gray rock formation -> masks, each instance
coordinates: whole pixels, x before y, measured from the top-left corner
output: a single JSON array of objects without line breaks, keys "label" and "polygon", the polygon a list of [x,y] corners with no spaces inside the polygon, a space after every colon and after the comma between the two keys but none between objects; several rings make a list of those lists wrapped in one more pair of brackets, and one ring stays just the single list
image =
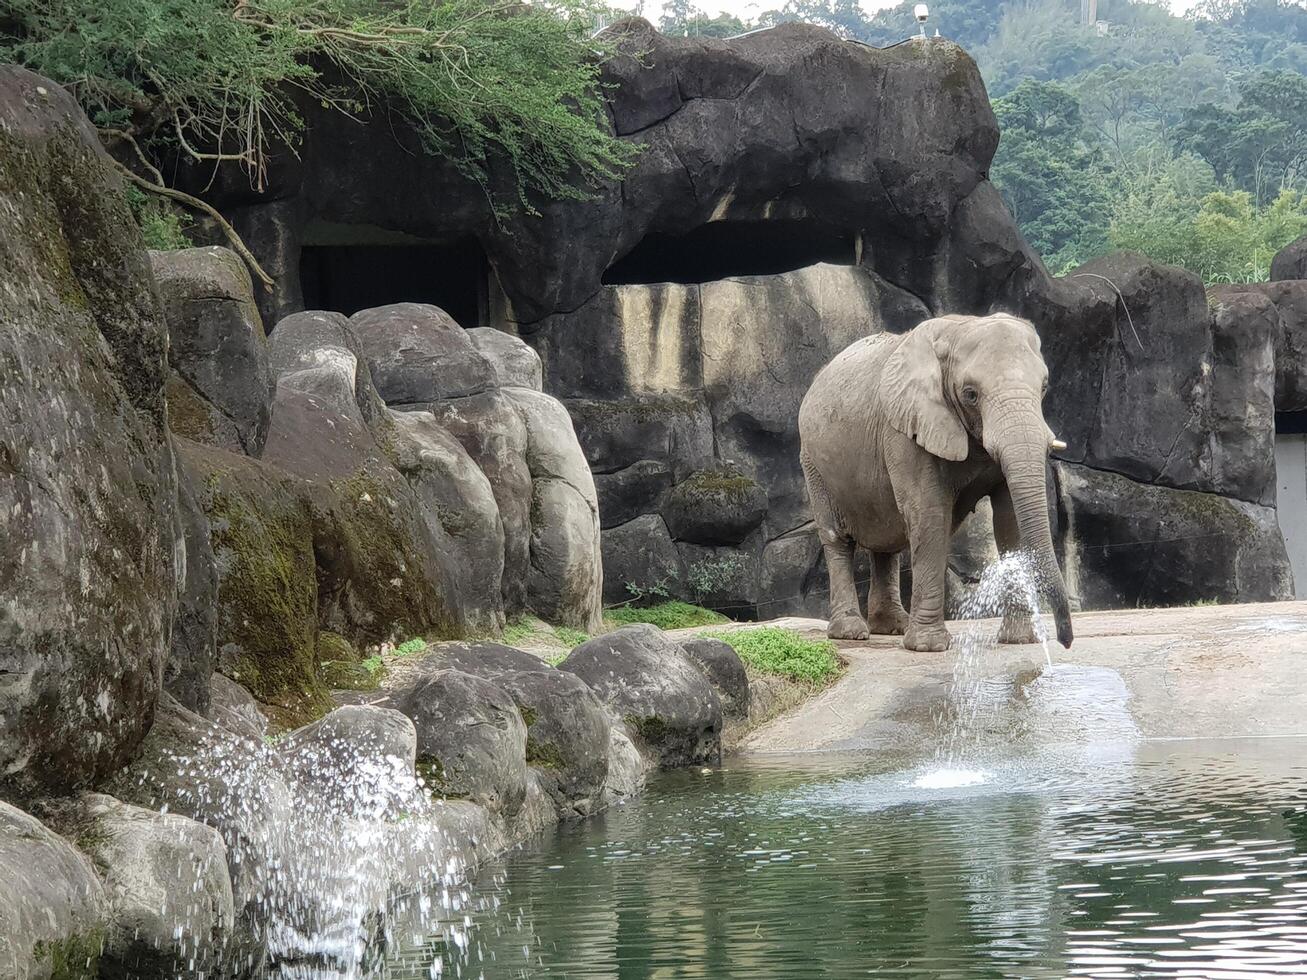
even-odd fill
[{"label": "gray rock formation", "polygon": [[[359,312],[349,320],[382,398],[391,406],[421,416],[428,431],[447,429],[483,471],[493,492],[503,531],[502,592],[504,612],[513,616],[529,609],[549,621],[594,631],[600,622],[602,580],[597,503],[593,478],[579,447],[569,415],[555,399],[538,391],[539,359],[520,339],[465,331],[436,306],[404,303]],[[409,448],[398,448],[412,474],[414,454],[425,449],[415,420],[406,427],[412,433]],[[488,542],[477,539],[473,551],[485,557]],[[481,587],[476,605],[486,606],[485,588]],[[492,569],[482,567],[481,583]]]},{"label": "gray rock formation", "polygon": [[558,667],[584,680],[604,704],[627,725],[631,737],[656,765],[672,768],[714,761],[720,756],[723,715],[720,699],[698,666],[661,629],[638,623],[598,637],[577,646]]},{"label": "gray rock formation", "polygon": [[128,980],[133,977],[216,973],[238,966],[229,960],[235,913],[225,845],[217,830],[184,816],[126,804],[103,794],[88,794],[60,811],[60,829],[81,845],[103,877],[109,912],[98,976]]},{"label": "gray rock formation", "polygon": [[105,891],[88,858],[33,817],[0,800],[0,975],[15,980],[91,980],[96,977],[109,919]]},{"label": "gray rock formation", "polygon": [[646,514],[602,532],[602,550],[605,573],[604,598],[606,603],[613,605],[646,599],[653,601],[679,590],[686,577],[680,555],[661,516],[657,514]]},{"label": "gray rock formation", "polygon": [[245,687],[221,674],[215,673],[210,680],[211,695],[209,705],[203,716],[236,735],[255,740],[262,740],[268,729],[268,722],[251,693]]},{"label": "gray rock formation", "polygon": [[1184,605],[1199,601],[1231,602],[1276,600],[1293,596],[1292,574],[1273,508],[1232,498],[1140,483],[1120,475],[1060,462],[1056,467],[1060,509],[1065,515],[1065,565],[1069,591],[1079,596],[1085,608],[1127,608]]},{"label": "gray rock formation", "polygon": [[350,323],[368,361],[377,392],[388,405],[395,406],[426,403],[477,394],[496,384],[496,373],[489,360],[476,346],[466,331],[442,310],[433,306],[414,303],[401,303],[362,311],[351,317]]},{"label": "gray rock formation", "polygon": [[721,701],[724,713],[728,716],[739,719],[748,718],[750,703],[750,681],[744,665],[734,648],[722,640],[705,637],[682,640],[680,646],[684,653],[695,662],[716,691]]},{"label": "gray rock formation", "polygon": [[258,457],[261,453],[270,420],[274,383],[269,367],[263,324],[254,300],[250,276],[242,260],[228,248],[206,247],[150,253],[150,259],[169,330],[169,366],[175,378],[170,384],[169,420],[173,431],[194,441]]},{"label": "gray rock formation", "polygon": [[216,609],[217,670],[246,687],[266,703],[278,704],[293,712],[310,711],[325,702],[325,693],[317,676],[315,646],[318,624],[318,585],[316,571],[314,522],[302,482],[265,462],[178,439],[178,460],[192,486],[200,488],[199,499],[209,523],[218,576],[218,601]]},{"label": "gray rock formation", "polygon": [[1303,236],[1283,248],[1274,256],[1270,269],[1271,281],[1300,280],[1307,279],[1307,236]]},{"label": "gray rock formation", "polygon": [[527,795],[527,727],[511,696],[500,686],[482,678],[448,668],[424,676],[398,700],[397,707],[414,722],[417,732],[417,769],[432,793],[467,799],[486,807],[493,815],[512,820],[522,808]]},{"label": "gray rock formation", "polygon": [[422,513],[448,555],[447,565],[456,570],[458,604],[470,632],[498,632],[505,623],[503,588],[505,552],[505,532],[494,490],[486,475],[457,440],[427,412],[392,412],[393,432],[390,457],[411,486]]},{"label": "gray rock formation", "polygon": [[420,664],[423,670],[454,669],[492,681],[512,697],[527,726],[526,761],[537,771],[539,782],[563,817],[586,815],[599,806],[607,775],[611,723],[590,688],[575,676],[552,667],[531,654],[493,643],[442,644]]},{"label": "gray rock formation", "polygon": [[163,674],[176,606],[176,558],[182,536],[165,402],[167,332],[157,304],[143,241],[95,132],[67,93],[49,81],[19,68],[0,66],[0,275],[0,418],[0,514],[0,591],[5,612],[0,623],[0,799],[64,792],[91,785],[121,767],[149,729]]}]

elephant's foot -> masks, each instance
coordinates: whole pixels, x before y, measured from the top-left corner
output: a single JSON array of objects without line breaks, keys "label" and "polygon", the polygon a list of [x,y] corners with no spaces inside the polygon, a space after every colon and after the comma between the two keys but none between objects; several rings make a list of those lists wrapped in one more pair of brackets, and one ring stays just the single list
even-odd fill
[{"label": "elephant's foot", "polygon": [[1033,623],[1029,615],[1025,613],[1019,614],[1009,614],[1004,617],[998,633],[998,642],[1002,644],[1013,644],[1017,645],[1038,643],[1038,639],[1035,632]]},{"label": "elephant's foot", "polygon": [[832,618],[828,626],[827,634],[829,639],[852,640],[866,640],[869,635],[868,627],[865,621],[855,613],[841,613]]},{"label": "elephant's foot", "polygon": [[869,632],[874,635],[901,635],[905,633],[909,624],[909,614],[901,607],[876,610],[870,614],[867,621]]},{"label": "elephant's foot", "polygon": [[943,652],[949,648],[951,639],[950,634],[943,624],[934,624],[926,625],[914,623],[910,623],[904,635],[903,644],[905,649],[922,652]]}]

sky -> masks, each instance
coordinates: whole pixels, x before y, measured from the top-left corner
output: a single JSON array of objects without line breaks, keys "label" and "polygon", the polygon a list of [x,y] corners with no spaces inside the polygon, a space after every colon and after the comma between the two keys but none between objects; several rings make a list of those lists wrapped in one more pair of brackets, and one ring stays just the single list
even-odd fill
[{"label": "sky", "polygon": [[[694,6],[712,16],[722,12],[732,13],[744,19],[751,19],[764,10],[779,8],[783,4],[783,0],[696,0]],[[662,0],[642,0],[642,15],[656,24],[661,14]],[[863,9],[870,12],[888,7],[895,6],[898,0],[861,0]],[[1183,14],[1199,0],[1168,0],[1167,4],[1176,14]],[[627,0],[624,4],[619,1],[616,6],[629,6],[634,7],[640,0]]]}]

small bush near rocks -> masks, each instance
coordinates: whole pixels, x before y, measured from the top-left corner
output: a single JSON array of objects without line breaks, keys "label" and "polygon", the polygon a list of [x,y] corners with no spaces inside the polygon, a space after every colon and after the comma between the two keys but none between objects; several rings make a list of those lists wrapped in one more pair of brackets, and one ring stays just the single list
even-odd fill
[{"label": "small bush near rocks", "polygon": [[398,644],[395,648],[396,654],[407,656],[423,652],[426,648],[427,644],[425,640],[421,638],[413,638]]},{"label": "small bush near rocks", "polygon": [[722,624],[729,621],[725,616],[699,606],[677,600],[672,600],[648,607],[621,606],[606,611],[605,618],[611,626],[617,627],[638,623],[647,623],[666,630]]},{"label": "small bush near rocks", "polygon": [[793,631],[776,627],[761,627],[756,629],[710,632],[703,635],[722,640],[733,647],[746,664],[758,670],[813,684],[823,684],[831,680],[838,674],[840,667],[835,645],[827,640],[809,640]]},{"label": "small bush near rocks", "polygon": [[532,617],[522,617],[508,623],[503,629],[502,642],[510,646],[521,647],[559,646],[570,649],[590,639],[589,635],[580,630],[565,626],[552,626]]}]

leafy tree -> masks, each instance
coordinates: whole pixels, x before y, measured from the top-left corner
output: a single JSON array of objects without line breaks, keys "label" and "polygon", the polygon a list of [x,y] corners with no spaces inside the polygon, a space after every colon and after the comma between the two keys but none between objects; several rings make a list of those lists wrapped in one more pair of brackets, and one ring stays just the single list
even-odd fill
[{"label": "leafy tree", "polygon": [[1078,101],[1068,90],[1058,84],[1026,80],[993,105],[1003,138],[990,174],[1030,242],[1055,271],[1083,262],[1105,248],[1108,219],[1108,188],[1099,153],[1087,141]]},{"label": "leafy tree", "polygon": [[137,185],[202,208],[202,202],[167,187],[151,156],[167,149],[213,165],[234,161],[247,169],[256,187],[264,181],[270,149],[296,143],[303,126],[301,106],[305,99],[353,115],[383,104],[403,114],[431,152],[449,157],[472,179],[488,186],[491,160],[504,161],[516,184],[516,201],[499,204],[529,206],[533,197],[583,197],[588,184],[623,174],[635,151],[610,134],[597,73],[603,42],[590,39],[593,12],[587,0],[556,0],[548,6],[492,0],[6,0],[0,23],[0,58],[24,64],[69,88],[111,144],[125,146]]},{"label": "leafy tree", "polygon": [[1252,193],[1255,202],[1262,205],[1277,195],[1282,188],[1300,186],[1307,175],[1307,78],[1295,72],[1263,71],[1245,80],[1239,87],[1239,104],[1232,108],[1208,102],[1188,111],[1174,133],[1177,147],[1195,152],[1210,164],[1218,177]]},{"label": "leafy tree", "polygon": [[1114,214],[1110,235],[1112,247],[1138,250],[1160,261],[1182,266],[1195,272],[1208,283],[1253,282],[1267,280],[1270,261],[1280,248],[1307,232],[1307,198],[1297,191],[1284,190],[1268,206],[1257,208],[1250,193],[1243,191],[1217,191],[1204,196],[1196,213],[1187,207],[1180,195],[1166,194],[1147,197],[1131,194],[1122,199]]},{"label": "leafy tree", "polygon": [[658,29],[664,34],[685,36],[729,38],[746,32],[750,27],[738,17],[725,13],[710,17],[684,0],[672,0],[664,6]]}]

